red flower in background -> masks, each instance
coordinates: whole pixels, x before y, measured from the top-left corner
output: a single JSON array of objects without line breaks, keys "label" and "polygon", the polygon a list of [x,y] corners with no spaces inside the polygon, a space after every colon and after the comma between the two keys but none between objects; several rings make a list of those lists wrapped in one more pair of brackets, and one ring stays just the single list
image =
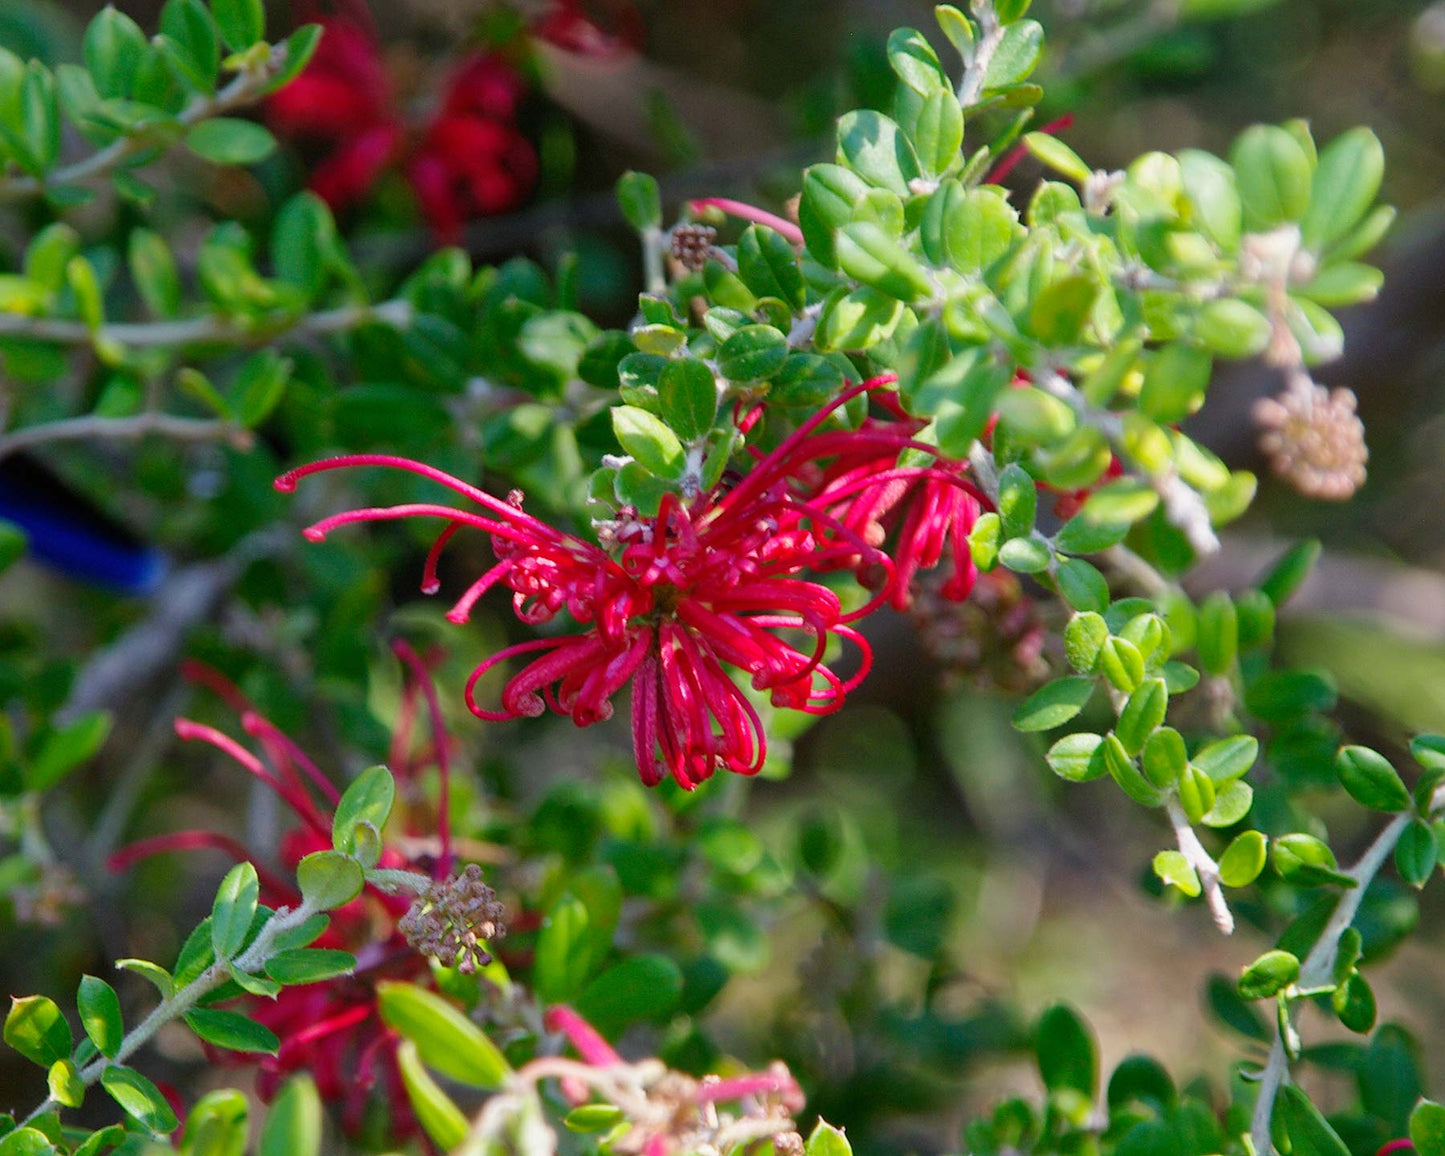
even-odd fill
[{"label": "red flower in background", "polygon": [[[282,1044],[275,1056],[217,1052],[227,1062],[259,1064],[258,1093],[268,1101],[290,1074],[301,1069],[313,1074],[322,1097],[341,1106],[343,1127],[359,1132],[373,1089],[381,1082],[391,1111],[394,1136],[414,1135],[418,1128],[394,1058],[399,1037],[379,1019],[376,982],[390,978],[429,983],[428,964],[397,927],[412,901],[368,886],[358,898],[330,912],[330,925],[312,946],[350,951],[358,962],[353,974],[321,982],[283,988],[275,999],[246,995],[246,1013],[275,1032]],[[186,719],[176,719],[176,730],[181,739],[202,741],[222,751],[277,793],[300,821],[280,839],[279,859],[291,869],[308,853],[331,848],[332,809],[340,796],[338,790],[293,742],[255,709],[238,688],[218,672],[200,663],[187,663],[183,671],[189,679],[214,691],[240,715],[243,730],[261,747],[261,756],[214,728]],[[405,852],[388,844],[378,866],[410,869],[438,877],[450,870],[451,850],[448,818],[449,746],[425,662],[403,641],[393,647],[410,672],[391,754],[391,767],[401,787],[434,764],[440,777],[435,843],[422,838]],[[108,866],[117,872],[155,854],[202,848],[218,849],[239,860],[256,858],[235,840],[214,831],[194,830],[160,835],[134,843],[113,855]],[[290,880],[257,864],[262,902],[271,907],[294,906],[302,898]],[[412,743],[418,698],[424,699],[433,724],[431,744]],[[404,824],[410,833],[418,826],[413,808]]]},{"label": "red flower in background", "polygon": [[401,109],[368,13],[363,4],[352,4],[349,13],[321,19],[324,32],[314,58],[303,73],[269,100],[266,111],[272,126],[281,136],[317,142],[330,149],[312,173],[308,186],[338,212],[361,201],[385,172],[398,165],[415,192],[422,212],[441,241],[455,243],[468,219],[502,212],[523,202],[535,184],[538,166],[535,151],[515,122],[526,87],[509,62],[494,54],[474,53],[464,58],[444,88],[436,111],[424,122],[414,123]]}]

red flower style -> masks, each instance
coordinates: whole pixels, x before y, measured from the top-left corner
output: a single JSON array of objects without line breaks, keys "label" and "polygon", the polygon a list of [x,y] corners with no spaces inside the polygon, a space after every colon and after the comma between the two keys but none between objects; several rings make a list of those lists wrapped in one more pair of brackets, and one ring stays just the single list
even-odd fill
[{"label": "red flower style", "polygon": [[[395,924],[408,909],[409,900],[368,887],[359,898],[330,912],[330,925],[313,946],[348,950],[358,959],[354,974],[318,983],[283,988],[275,999],[246,996],[248,1014],[274,1031],[282,1043],[275,1057],[219,1052],[225,1062],[259,1063],[258,1093],[268,1101],[290,1074],[301,1069],[313,1074],[322,1097],[341,1106],[343,1127],[359,1132],[372,1091],[380,1081],[392,1110],[392,1132],[399,1137],[414,1134],[417,1129],[394,1057],[399,1038],[380,1021],[375,983],[388,978],[426,983],[429,974],[425,959],[410,946]],[[331,813],[340,794],[314,763],[219,673],[197,662],[184,667],[186,677],[215,691],[240,715],[243,728],[261,747],[263,758],[213,727],[178,718],[175,731],[182,739],[202,741],[224,752],[277,793],[301,822],[281,837],[280,860],[292,869],[307,853],[331,848]],[[448,741],[438,724],[439,710],[425,664],[404,641],[393,646],[410,672],[392,752],[392,768],[403,784],[433,762],[440,772],[441,790],[436,820],[441,835],[438,852],[406,855],[391,846],[384,847],[379,866],[445,874],[451,856],[447,821]],[[172,851],[205,848],[218,849],[238,860],[256,858],[234,840],[217,832],[193,829],[134,842],[113,855],[108,866],[117,872],[144,858]],[[299,903],[301,896],[291,881],[257,864],[262,902],[274,908]],[[411,737],[418,696],[426,699],[433,723],[433,743],[413,755]]]},{"label": "red flower style", "polygon": [[[857,439],[855,449],[842,451],[821,478],[811,501],[828,509],[842,524],[876,548],[892,540],[891,552],[896,570],[890,601],[896,610],[906,610],[913,600],[915,575],[941,565],[947,553],[951,558],[951,573],[938,590],[943,598],[963,602],[972,590],[978,574],[967,538],[989,500],[966,479],[964,464],[938,456],[928,469],[897,467],[897,451],[889,449],[899,438],[910,439],[926,424],[904,413],[893,394],[881,394],[878,399],[892,414],[887,420],[868,418],[863,431],[880,437]],[[831,436],[846,446],[846,440],[835,434]]]},{"label": "red flower style", "polygon": [[[427,502],[354,510],[323,519],[305,532],[314,541],[347,523],[421,516],[447,520],[426,562],[422,589],[435,593],[437,557],[455,532],[466,525],[489,533],[497,560],[455,603],[447,618],[462,624],[484,592],[499,585],[513,590],[516,616],[531,625],[550,621],[564,608],[584,631],[523,642],[491,656],[475,669],[466,688],[467,704],[479,718],[494,720],[540,715],[549,708],[583,726],[611,717],[611,698],[631,680],[633,740],[637,765],[644,784],[655,785],[665,771],[689,791],[721,766],[754,775],[766,761],[766,741],[760,715],[724,667],[737,667],[776,705],[818,714],[834,712],[870,669],[871,650],[852,625],[887,599],[894,584],[894,562],[868,535],[886,511],[872,493],[873,484],[922,485],[925,500],[915,528],[933,535],[949,512],[960,522],[958,505],[941,500],[939,486],[962,493],[976,512],[977,496],[959,472],[943,468],[892,469],[901,449],[931,449],[912,440],[909,422],[870,423],[860,430],[818,433],[824,421],[851,398],[892,380],[886,377],[854,386],[760,459],[740,483],[700,494],[687,505],[670,493],[654,517],[628,512],[608,529],[609,549],[558,530],[523,512],[519,492],[503,500],[424,464],[387,455],[352,455],[304,465],[277,478],[276,487],[289,493],[303,476],[340,467],[379,465],[403,469],[440,483],[480,506],[482,513]],[[476,684],[492,668],[522,655],[537,655],[505,684],[499,710],[483,708],[474,699]],[[805,574],[832,570],[850,570],[873,595],[861,608],[846,613],[836,593]],[[833,639],[849,641],[863,653],[859,671],[846,681],[823,663]],[[902,548],[906,567],[925,564],[934,554],[932,540]],[[846,521],[861,503],[873,512],[859,530]],[[862,480],[851,471],[854,460],[871,461],[876,472]],[[820,456],[848,464],[832,470],[817,467]]]},{"label": "red flower style", "polygon": [[311,174],[310,188],[337,211],[361,201],[386,170],[399,162],[424,214],[441,241],[455,243],[468,219],[511,209],[527,198],[537,178],[535,149],[516,127],[516,113],[526,89],[512,66],[495,54],[468,55],[446,86],[437,113],[415,129],[400,109],[376,36],[363,9],[358,15],[327,18],[317,52],[302,74],[268,100],[267,114],[273,128],[282,136],[317,140],[331,149]]}]

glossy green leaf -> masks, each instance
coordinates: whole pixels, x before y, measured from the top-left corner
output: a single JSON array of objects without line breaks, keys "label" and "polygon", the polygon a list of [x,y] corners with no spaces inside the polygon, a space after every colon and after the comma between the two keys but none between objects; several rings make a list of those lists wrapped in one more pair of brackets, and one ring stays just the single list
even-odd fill
[{"label": "glossy green leaf", "polygon": [[338,851],[320,851],[305,856],[297,866],[297,880],[304,898],[308,905],[320,911],[330,910],[348,903],[359,895],[364,884],[363,868],[355,859]]},{"label": "glossy green leaf", "polygon": [[185,1022],[201,1039],[217,1047],[234,1051],[275,1055],[280,1046],[280,1041],[270,1029],[239,1012],[213,1008],[196,1008],[185,1014]]},{"label": "glossy green leaf", "polygon": [[616,188],[616,196],[619,207],[629,224],[640,232],[660,228],[662,223],[662,212],[659,188],[655,178],[648,174],[630,171],[619,178]]},{"label": "glossy green leaf", "polygon": [[838,165],[845,165],[870,185],[888,189],[902,197],[910,196],[909,182],[920,176],[920,168],[912,147],[895,122],[882,114],[871,110],[856,110],[841,117],[837,123]]},{"label": "glossy green leaf", "polygon": [[1287,1084],[1279,1090],[1275,1110],[1292,1146],[1293,1156],[1349,1156],[1349,1149],[1334,1129],[1310,1100],[1304,1091],[1293,1085]]},{"label": "glossy green leaf", "polygon": [[1163,796],[1141,773],[1115,735],[1111,734],[1103,738],[1102,753],[1105,769],[1127,796],[1135,801],[1147,806],[1159,806],[1163,801]]},{"label": "glossy green leaf", "polygon": [[320,1156],[323,1136],[323,1109],[314,1079],[307,1073],[299,1073],[290,1078],[270,1106],[260,1132],[258,1156]]},{"label": "glossy green leaf", "polygon": [[1411,808],[1411,796],[1403,781],[1387,759],[1367,747],[1352,745],[1341,748],[1335,760],[1335,768],[1340,781],[1351,797],[1364,806],[1384,812],[1399,812]]},{"label": "glossy green leaf", "polygon": [[261,40],[265,32],[265,16],[262,0],[212,0],[212,8],[218,28],[227,45],[234,51],[242,51]]},{"label": "glossy green leaf", "polygon": [[221,165],[250,165],[266,159],[276,148],[276,140],[265,127],[254,122],[233,118],[217,117],[200,122],[188,131],[185,140],[188,149],[204,159]]},{"label": "glossy green leaf", "polygon": [[368,823],[378,833],[384,830],[395,802],[395,781],[389,769],[383,765],[376,765],[365,770],[347,786],[335,808],[332,829],[333,848],[343,854],[351,854],[356,848],[355,832],[359,824]]},{"label": "glossy green leaf", "polygon": [[1287,130],[1276,126],[1259,125],[1247,129],[1236,141],[1230,156],[1244,210],[1246,228],[1252,231],[1264,231],[1286,222],[1301,220],[1311,200],[1311,163],[1302,146]]},{"label": "glossy green leaf", "polygon": [[760,225],[750,225],[740,237],[737,248],[738,275],[758,298],[778,298],[796,311],[803,307],[805,299],[805,285],[793,247],[773,229]]},{"label": "glossy green leaf", "polygon": [[12,997],[11,1007],[4,1024],[3,1037],[5,1043],[32,1062],[46,1068],[58,1061],[69,1057],[73,1046],[73,1039],[69,1025],[55,1003],[46,997],[38,996]]},{"label": "glossy green leaf", "polygon": [[1227,887],[1246,887],[1256,880],[1265,866],[1267,857],[1267,840],[1263,833],[1258,831],[1245,831],[1233,840],[1219,859],[1220,879]]},{"label": "glossy green leaf", "polygon": [[1130,695],[1119,715],[1114,733],[1128,754],[1136,755],[1143,751],[1146,742],[1151,735],[1162,723],[1168,708],[1168,693],[1162,678],[1152,678],[1142,681]]},{"label": "glossy green leaf", "polygon": [[90,711],[46,735],[24,775],[26,788],[36,792],[46,792],[96,755],[110,733],[112,722],[111,713],[104,711]]},{"label": "glossy green leaf", "polygon": [[1012,723],[1016,729],[1027,732],[1047,730],[1064,724],[1076,716],[1083,708],[1092,694],[1094,683],[1092,679],[1080,676],[1067,676],[1049,682],[1031,695],[1015,710]]},{"label": "glossy green leaf", "polygon": [[1153,873],[1165,884],[1174,887],[1187,896],[1193,898],[1198,896],[1202,890],[1197,871],[1183,854],[1176,850],[1166,850],[1157,853],[1152,862]]},{"label": "glossy green leaf", "polygon": [[47,1086],[50,1099],[60,1106],[78,1108],[83,1104],[85,1092],[85,1084],[80,1078],[75,1064],[70,1059],[62,1059],[52,1064],[47,1074]]},{"label": "glossy green leaf", "polygon": [[113,988],[103,980],[86,974],[79,983],[77,1001],[82,1026],[88,1038],[103,1055],[114,1058],[125,1034],[119,998]]},{"label": "glossy green leaf", "polygon": [[907,249],[879,226],[870,222],[859,222],[846,225],[837,232],[834,243],[838,262],[844,272],[863,284],[907,303],[932,294],[933,286],[928,272]]},{"label": "glossy green leaf", "polygon": [[738,330],[719,346],[717,357],[718,367],[723,376],[734,382],[751,382],[767,380],[779,373],[788,357],[786,336],[770,325],[747,325]]},{"label": "glossy green leaf", "polygon": [[1362,220],[1374,201],[1382,181],[1384,169],[1384,151],[1379,139],[1368,128],[1357,128],[1339,135],[1322,150],[1313,177],[1308,210],[1301,224],[1302,239],[1307,246],[1318,249],[1339,240]]},{"label": "glossy green leaf", "polygon": [[419,1056],[419,1050],[411,1040],[404,1040],[397,1049],[396,1060],[407,1095],[418,1122],[440,1151],[449,1152],[457,1148],[467,1136],[469,1126],[467,1118],[426,1071]]},{"label": "glossy green leaf", "polygon": [[179,1122],[165,1097],[148,1078],[135,1070],[118,1064],[111,1064],[103,1070],[100,1079],[103,1088],[122,1109],[144,1128],[155,1134],[166,1134],[175,1130]]},{"label": "glossy green leaf", "polygon": [[1440,849],[1435,828],[1427,821],[1415,817],[1403,830],[1394,850],[1395,865],[1403,880],[1415,888],[1422,888],[1430,878],[1440,861]]},{"label": "glossy green leaf", "polygon": [[1103,756],[1103,736],[1091,733],[1077,733],[1060,739],[1047,751],[1046,760],[1051,769],[1063,779],[1073,782],[1084,782],[1099,778],[1108,773]]},{"label": "glossy green leaf", "polygon": [[1055,1005],[1047,1010],[1040,1019],[1036,1036],[1036,1055],[1044,1084],[1052,1092],[1069,1089],[1092,1099],[1098,1092],[1099,1068],[1097,1049],[1092,1033],[1077,1013],[1065,1005]]},{"label": "glossy green leaf", "polygon": [[1272,950],[1265,953],[1244,969],[1237,986],[1241,997],[1250,1000],[1269,998],[1293,984],[1299,978],[1300,962],[1292,953],[1280,950]]},{"label": "glossy green leaf", "polygon": [[245,1156],[248,1136],[248,1103],[244,1094],[234,1089],[223,1089],[207,1093],[198,1100],[187,1116],[180,1146],[180,1156]]},{"label": "glossy green leaf", "polygon": [[348,952],[331,949],[296,948],[279,952],[265,961],[264,970],[270,978],[284,985],[295,985],[319,982],[352,973],[356,966],[356,958]]},{"label": "glossy green leaf", "polygon": [[[1187,765],[1187,753],[1182,736],[1171,727],[1160,727],[1148,735],[1142,749],[1141,764],[1145,775],[1154,786],[1164,789],[1175,784],[1183,773]],[[1143,690],[1147,683],[1135,691],[1136,696]]]},{"label": "glossy green leaf", "polygon": [[1431,1100],[1423,1100],[1412,1110],[1409,1121],[1409,1135],[1418,1156],[1445,1156],[1445,1107]]},{"label": "glossy green leaf", "polygon": [[406,983],[386,981],[378,984],[378,1005],[383,1021],[413,1044],[420,1058],[429,1067],[470,1087],[494,1090],[502,1085],[510,1069],[502,1054],[481,1029],[440,994]]},{"label": "glossy green leaf", "polygon": [[248,861],[234,866],[221,881],[213,905],[211,923],[212,944],[217,959],[226,960],[232,958],[245,943],[259,901],[259,882],[255,867]]},{"label": "glossy green leaf", "polygon": [[603,1035],[615,1039],[629,1025],[645,1022],[662,1023],[678,1008],[683,992],[683,975],[674,962],[662,955],[639,955],[626,960],[604,971],[587,984],[576,999],[576,1010]]}]

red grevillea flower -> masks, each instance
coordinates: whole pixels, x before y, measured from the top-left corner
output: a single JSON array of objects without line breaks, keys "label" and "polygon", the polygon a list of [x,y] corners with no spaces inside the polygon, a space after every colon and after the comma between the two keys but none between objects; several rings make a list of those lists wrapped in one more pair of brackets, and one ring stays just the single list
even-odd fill
[{"label": "red grevillea flower", "polygon": [[[565,609],[582,632],[527,641],[492,655],[474,670],[465,693],[472,712],[489,721],[539,715],[549,708],[583,726],[611,717],[613,696],[631,681],[633,738],[639,774],[651,786],[666,773],[690,790],[720,766],[747,775],[762,769],[766,755],[765,733],[757,709],[726,669],[736,667],[776,705],[818,714],[835,711],[871,665],[871,651],[852,624],[884,602],[893,586],[894,564],[882,549],[841,517],[876,482],[936,482],[969,495],[973,490],[958,473],[938,468],[884,469],[864,483],[844,469],[816,484],[819,459],[891,461],[905,448],[930,449],[913,441],[909,423],[874,423],[855,431],[817,432],[827,418],[851,398],[892,380],[880,379],[851,387],[756,463],[739,483],[700,494],[688,503],[669,493],[654,517],[628,512],[607,527],[607,548],[563,532],[523,512],[517,491],[504,500],[421,463],[386,455],[354,455],[312,463],[278,477],[276,487],[289,493],[303,476],[336,468],[377,465],[403,469],[440,483],[479,506],[478,512],[428,502],[354,510],[323,519],[305,532],[314,541],[347,523],[424,516],[447,521],[426,562],[422,589],[435,593],[438,555],[458,529],[469,526],[489,533],[497,562],[472,584],[447,614],[453,622],[465,622],[478,599],[496,585],[511,589],[517,618],[532,625],[547,622]],[[875,594],[860,608],[847,613],[835,592],[806,575],[827,570],[850,570]],[[497,665],[522,655],[535,656],[504,685],[500,710],[484,708],[473,697],[478,680]],[[833,640],[847,640],[863,652],[859,671],[846,681],[823,662]]]},{"label": "red grevillea flower", "polygon": [[[359,1132],[372,1091],[380,1082],[391,1109],[391,1132],[400,1138],[417,1132],[395,1059],[398,1038],[378,1017],[376,983],[389,978],[428,983],[427,963],[396,928],[410,901],[369,887],[357,899],[330,912],[330,925],[314,946],[347,950],[357,957],[353,974],[309,985],[283,988],[275,999],[246,996],[248,1014],[274,1031],[282,1043],[275,1056],[217,1053],[228,1062],[259,1064],[258,1091],[268,1101],[293,1071],[310,1071],[323,1098],[341,1105],[343,1124],[349,1132]],[[309,853],[331,848],[332,813],[340,792],[294,742],[260,714],[232,682],[205,664],[187,663],[182,670],[190,680],[213,690],[240,715],[243,730],[261,747],[259,755],[217,729],[183,718],[175,722],[178,736],[215,746],[276,792],[300,822],[280,839],[279,858],[290,869]],[[403,640],[393,646],[408,671],[401,716],[393,738],[391,767],[403,784],[434,764],[439,771],[440,791],[434,822],[440,836],[434,855],[426,841],[418,840],[424,850],[404,854],[393,845],[384,846],[380,866],[444,875],[450,867],[451,852],[448,817],[449,745],[426,662]],[[235,840],[214,831],[194,830],[157,836],[131,844],[113,855],[108,866],[116,872],[154,854],[201,848],[217,849],[238,860],[257,859]],[[301,897],[291,881],[257,863],[262,902],[274,908],[298,903]],[[418,698],[425,700],[432,724],[432,742],[414,752],[412,737]],[[408,812],[402,826],[415,829],[415,817]]]}]

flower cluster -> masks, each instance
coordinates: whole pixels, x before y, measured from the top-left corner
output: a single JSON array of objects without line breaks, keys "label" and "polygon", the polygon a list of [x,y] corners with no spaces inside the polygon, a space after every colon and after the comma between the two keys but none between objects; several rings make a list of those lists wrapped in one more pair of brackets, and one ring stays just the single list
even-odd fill
[{"label": "flower cluster", "polygon": [[517,114],[526,89],[516,70],[499,55],[475,53],[464,58],[443,90],[438,107],[423,124],[414,124],[404,113],[384,63],[376,35],[363,8],[358,14],[328,19],[317,53],[302,75],[269,99],[268,116],[274,129],[285,136],[318,142],[329,150],[311,174],[310,187],[335,210],[351,206],[362,200],[386,171],[399,166],[414,193],[423,214],[441,241],[455,242],[468,219],[504,212],[525,200],[536,181],[538,164],[534,148],[517,126]]},{"label": "flower cluster", "polygon": [[[626,1156],[672,1156],[676,1153],[710,1152],[727,1153],[770,1139],[776,1153],[801,1153],[803,1145],[792,1116],[805,1106],[802,1091],[784,1063],[776,1062],[765,1072],[699,1079],[668,1069],[655,1060],[630,1065],[575,1010],[561,1004],[548,1010],[545,1019],[547,1028],[564,1036],[586,1065],[580,1070],[570,1065],[557,1071],[564,1094],[576,1105],[598,1095],[620,1109],[629,1127],[612,1145],[612,1150]],[[537,1061],[539,1075],[560,1062]],[[722,1111],[723,1104],[738,1104],[737,1111]]]},{"label": "flower cluster", "polygon": [[[871,650],[853,624],[886,602],[905,607],[912,576],[952,555],[944,596],[963,599],[976,577],[966,538],[986,499],[970,484],[963,466],[938,459],[935,450],[913,439],[919,424],[896,412],[853,429],[822,429],[830,416],[853,398],[892,383],[884,377],[851,387],[755,462],[745,477],[685,499],[669,492],[654,516],[623,508],[604,528],[603,546],[560,531],[523,511],[519,491],[501,499],[424,464],[386,455],[355,455],[311,463],[279,477],[276,488],[288,492],[306,475],[343,467],[378,465],[403,469],[440,483],[480,506],[480,512],[426,503],[353,510],[324,519],[305,532],[314,541],[345,523],[425,516],[447,521],[425,564],[423,591],[438,590],[437,563],[442,549],[462,526],[489,533],[497,562],[472,584],[447,614],[451,622],[465,623],[478,600],[494,586],[511,589],[516,617],[531,625],[549,622],[565,609],[582,632],[529,640],[493,654],[475,669],[466,688],[467,705],[483,720],[535,717],[550,709],[584,727],[613,715],[612,697],[631,682],[633,739],[639,775],[650,786],[667,774],[689,791],[721,767],[747,775],[763,767],[767,744],[758,708],[726,670],[735,667],[776,706],[819,714],[834,712],[870,669]],[[489,671],[522,655],[531,660],[504,685],[499,710],[477,704],[476,686]],[[871,595],[852,611],[816,575],[849,571]],[[845,679],[825,662],[835,641],[851,643],[862,653],[857,671]],[[932,465],[903,467],[896,463],[904,450],[922,451]]]}]

